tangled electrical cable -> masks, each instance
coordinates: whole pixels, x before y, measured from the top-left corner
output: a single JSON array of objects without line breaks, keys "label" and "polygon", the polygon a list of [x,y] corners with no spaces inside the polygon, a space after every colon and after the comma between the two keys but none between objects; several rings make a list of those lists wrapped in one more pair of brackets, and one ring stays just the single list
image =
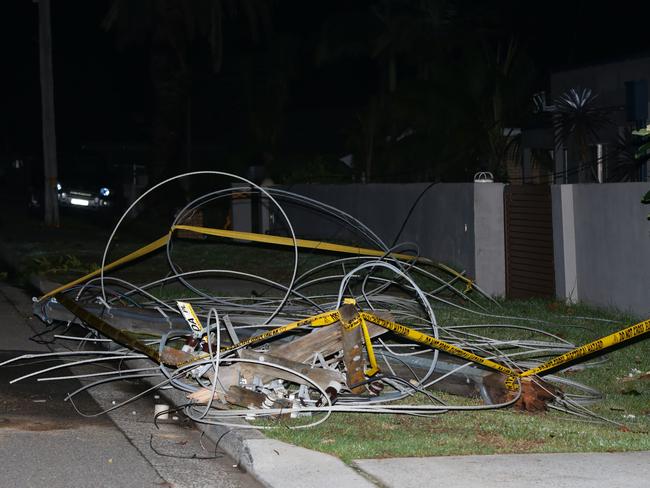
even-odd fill
[{"label": "tangled electrical cable", "polygon": [[[535,319],[505,316],[489,311],[499,305],[463,272],[419,256],[417,245],[395,242],[390,246],[362,222],[346,212],[311,198],[276,188],[265,188],[238,176],[215,170],[181,174],[153,186],[135,201],[119,219],[106,242],[99,272],[35,303],[35,311],[48,323],[53,321],[53,311],[68,299],[87,314],[95,314],[100,330],[77,312],[66,320],[85,326],[80,335],[54,335],[55,340],[78,342],[78,349],[52,353],[27,355],[4,362],[50,357],[74,359],[16,378],[14,382],[37,376],[40,382],[78,378],[91,381],[67,396],[71,403],[78,393],[112,381],[151,377],[155,384],[131,400],[162,387],[171,387],[186,393],[190,401],[181,408],[194,421],[243,428],[268,428],[243,424],[238,419],[299,418],[289,428],[307,428],[323,423],[336,412],[400,414],[427,416],[453,411],[496,409],[518,403],[523,390],[495,392],[491,375],[504,375],[371,325],[345,326],[340,315],[332,314],[351,298],[358,308],[389,316],[392,321],[409,324],[410,330],[518,372],[524,371],[576,346],[563,338],[534,327]],[[287,283],[238,269],[214,268],[184,271],[174,255],[175,229],[184,227],[189,218],[216,202],[256,194],[281,224],[285,237],[260,237],[261,241],[291,247],[290,271]],[[147,252],[163,248],[168,270],[158,270],[159,277],[146,283],[135,283],[109,274],[108,254],[118,232],[135,207],[142,206],[148,196],[176,180],[201,177],[225,177],[237,182],[234,186],[205,193],[178,210],[167,237],[148,245]],[[317,252],[327,246],[299,239],[291,218],[296,208],[317,215],[329,224],[334,223],[366,247],[338,245],[349,256],[326,259],[301,271],[301,258],[305,245]],[[601,397],[596,390],[559,375],[530,380],[551,398],[549,406],[587,419],[601,419],[585,407]],[[479,317],[503,320],[507,323],[460,325],[440,323],[435,310],[451,308]],[[236,297],[211,288],[205,277],[260,285],[264,292]],[[42,375],[65,367],[117,362],[120,366],[113,370],[52,377]],[[449,391],[482,398],[484,404],[452,405],[437,396],[437,391]],[[142,330],[121,328],[120,317],[145,325]],[[147,357],[159,363],[150,367],[132,367],[133,361]],[[198,228],[204,235],[229,235],[224,231]],[[351,329],[356,330],[356,344],[345,344]],[[107,345],[107,349],[81,349],[88,343]],[[231,237],[245,241],[254,235],[233,232]],[[354,364],[360,368],[362,376],[351,374]],[[178,309],[186,303],[191,316]],[[363,370],[374,361],[375,369]],[[114,338],[105,331],[116,330]],[[108,409],[122,407],[128,400]]]}]

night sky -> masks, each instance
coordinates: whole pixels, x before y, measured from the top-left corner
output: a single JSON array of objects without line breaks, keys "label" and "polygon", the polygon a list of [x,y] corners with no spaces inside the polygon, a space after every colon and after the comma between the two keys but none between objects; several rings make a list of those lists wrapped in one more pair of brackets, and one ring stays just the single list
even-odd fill
[{"label": "night sky", "polygon": [[[385,73],[369,39],[380,37],[383,26],[373,11],[383,1],[265,1],[269,9],[268,27],[260,26],[258,39],[252,39],[246,14],[240,11],[224,20],[222,68],[214,72],[208,43],[198,37],[189,44],[191,127],[192,146],[213,148],[204,155],[197,148],[194,157],[199,166],[222,165],[237,169],[249,164],[257,153],[272,151],[274,159],[290,161],[276,167],[286,174],[302,158],[330,158],[351,152],[349,140],[359,113],[386,88]],[[100,27],[113,2],[108,0],[78,1],[52,0],[54,86],[59,153],[73,152],[86,143],[138,144],[150,147],[157,112],[150,68],[151,54],[146,40],[121,46],[116,31]],[[552,1],[538,2],[432,2],[452,5],[451,32],[436,38],[434,49],[448,49],[436,70],[452,72],[477,45],[459,41],[465,33],[484,32],[488,43],[516,36],[530,74],[526,87],[531,93],[547,86],[549,73],[554,70],[633,57],[650,52],[648,31],[649,7],[635,8],[624,2]],[[0,130],[0,156],[41,158],[41,134],[38,47],[38,5],[30,0],[4,0],[0,33],[3,58]],[[414,64],[406,61],[397,66],[398,89],[406,90],[415,74]],[[261,119],[266,138],[270,125],[278,129],[273,143],[254,142],[255,124]],[[407,59],[413,51],[427,51],[428,45],[415,45],[402,58]],[[397,11],[410,2],[392,1]],[[207,159],[219,157],[220,164]]]}]

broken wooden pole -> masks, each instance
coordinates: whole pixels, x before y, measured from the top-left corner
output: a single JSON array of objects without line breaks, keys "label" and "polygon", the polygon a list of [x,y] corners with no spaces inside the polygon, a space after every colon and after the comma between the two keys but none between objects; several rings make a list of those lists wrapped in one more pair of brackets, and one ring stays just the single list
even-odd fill
[{"label": "broken wooden pole", "polygon": [[241,363],[241,374],[248,381],[252,381],[254,376],[258,376],[264,385],[274,379],[280,379],[292,382],[301,385],[312,386],[312,383],[297,375],[285,370],[272,366],[274,364],[281,366],[306,376],[310,380],[324,390],[328,387],[331,382],[342,383],[344,379],[343,375],[338,371],[319,367],[315,368],[308,364],[287,359],[275,355],[257,352],[243,349],[241,353],[242,358],[254,360],[266,363],[271,363],[269,365],[248,363]]},{"label": "broken wooden pole", "polygon": [[[311,332],[295,339],[288,343],[277,346],[271,345],[269,349],[269,354],[302,363],[311,362],[315,354],[319,353],[325,358],[343,350],[341,328],[335,323],[328,326],[317,328]],[[381,327],[371,323],[367,323],[369,334],[371,338],[379,336],[387,332],[387,330]],[[378,312],[377,316],[388,319],[392,318],[390,314]]]},{"label": "broken wooden pole", "polygon": [[355,306],[350,304],[343,304],[339,310],[340,318],[340,326],[343,351],[343,359],[346,369],[347,386],[353,394],[363,394],[366,390],[364,386],[365,382],[363,346],[363,336],[361,326],[361,319]]}]

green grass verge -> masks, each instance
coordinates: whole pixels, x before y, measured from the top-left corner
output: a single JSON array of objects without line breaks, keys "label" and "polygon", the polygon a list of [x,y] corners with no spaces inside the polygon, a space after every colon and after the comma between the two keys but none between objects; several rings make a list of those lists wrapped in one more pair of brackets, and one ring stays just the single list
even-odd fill
[{"label": "green grass verge", "polygon": [[[354,459],[396,457],[543,452],[577,452],[650,450],[650,437],[646,431],[623,431],[612,426],[582,423],[560,413],[528,414],[505,410],[497,410],[486,412],[454,412],[437,415],[433,418],[387,415],[353,414],[336,414],[323,425],[303,430],[290,430],[283,426],[266,431],[266,436],[340,457],[346,463]],[[639,423],[647,430],[648,420]]]}]

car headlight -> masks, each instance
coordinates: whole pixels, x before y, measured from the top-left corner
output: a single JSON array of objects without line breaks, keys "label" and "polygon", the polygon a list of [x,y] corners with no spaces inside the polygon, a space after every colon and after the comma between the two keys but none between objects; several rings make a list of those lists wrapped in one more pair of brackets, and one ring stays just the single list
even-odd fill
[{"label": "car headlight", "polygon": [[111,193],[109,188],[103,187],[102,187],[99,192],[101,196],[106,197],[108,197],[110,194]]},{"label": "car headlight", "polygon": [[57,191],[61,191],[62,190],[62,186],[58,181],[56,185]]}]

